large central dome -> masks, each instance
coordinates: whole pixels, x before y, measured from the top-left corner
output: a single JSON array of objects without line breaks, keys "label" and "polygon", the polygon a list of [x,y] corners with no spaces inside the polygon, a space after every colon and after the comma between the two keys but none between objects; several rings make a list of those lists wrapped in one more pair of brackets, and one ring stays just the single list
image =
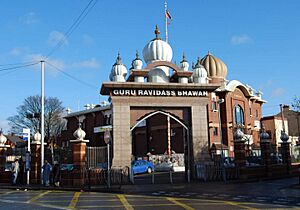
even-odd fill
[{"label": "large central dome", "polygon": [[[144,47],[143,52],[143,56],[146,63],[147,64],[149,64],[156,61],[166,61],[171,62],[173,54],[171,46],[166,42],[160,39],[158,36],[160,33],[157,26],[156,25],[155,35],[156,33],[156,38],[152,40]],[[169,68],[167,67],[160,67],[166,74],[166,76],[169,76]]]},{"label": "large central dome", "polygon": [[156,33],[156,38],[152,40],[144,47],[143,52],[143,56],[146,63],[148,64],[155,61],[169,61],[169,63],[172,59],[173,54],[171,46],[166,42],[160,39],[158,36],[160,33],[157,26],[156,25],[155,35]]}]

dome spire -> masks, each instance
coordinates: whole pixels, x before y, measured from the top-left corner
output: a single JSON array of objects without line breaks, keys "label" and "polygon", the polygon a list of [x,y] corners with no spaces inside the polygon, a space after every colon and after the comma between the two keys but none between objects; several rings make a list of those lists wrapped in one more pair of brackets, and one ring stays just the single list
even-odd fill
[{"label": "dome spire", "polygon": [[196,67],[195,65],[196,68],[201,66],[201,60],[200,55],[197,60]]},{"label": "dome spire", "polygon": [[160,32],[158,26],[159,25],[156,25],[155,32],[156,38],[154,39],[159,39],[159,36]]},{"label": "dome spire", "polygon": [[121,60],[120,53],[119,51],[118,53],[116,61],[116,64],[121,64]]},{"label": "dome spire", "polygon": [[137,49],[136,52],[136,59],[139,59],[139,54]]},{"label": "dome spire", "polygon": [[179,63],[186,62],[187,62],[186,57],[184,52],[183,51],[182,61]]}]

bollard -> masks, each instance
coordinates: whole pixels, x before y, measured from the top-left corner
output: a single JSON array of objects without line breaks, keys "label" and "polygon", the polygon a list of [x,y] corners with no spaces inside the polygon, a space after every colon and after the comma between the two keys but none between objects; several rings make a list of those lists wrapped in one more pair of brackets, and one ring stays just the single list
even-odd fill
[{"label": "bollard", "polygon": [[173,184],[172,171],[172,170],[169,171],[170,179],[170,183]]},{"label": "bollard", "polygon": [[154,179],[154,172],[152,170],[152,183],[153,185],[155,180]]},{"label": "bollard", "polygon": [[131,183],[134,184],[134,177],[133,168],[131,166],[130,175]]}]

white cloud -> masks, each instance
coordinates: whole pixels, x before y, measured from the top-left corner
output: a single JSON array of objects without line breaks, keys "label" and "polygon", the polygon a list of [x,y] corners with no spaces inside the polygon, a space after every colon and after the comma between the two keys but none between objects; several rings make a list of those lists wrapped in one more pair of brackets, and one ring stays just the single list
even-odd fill
[{"label": "white cloud", "polygon": [[28,25],[33,24],[39,22],[39,20],[34,12],[30,12],[20,17],[19,20],[22,24],[24,24]]},{"label": "white cloud", "polygon": [[252,40],[248,35],[244,34],[242,35],[235,35],[231,37],[231,44],[236,45],[238,45],[250,43],[252,42]]},{"label": "white cloud", "polygon": [[15,47],[14,49],[13,47],[9,53],[10,55],[15,56],[19,56],[23,53],[23,49],[21,48]]},{"label": "white cloud", "polygon": [[84,34],[82,37],[83,43],[85,45],[90,45],[94,43],[94,39],[89,35],[88,34]]},{"label": "white cloud", "polygon": [[80,61],[82,62],[76,62],[71,65],[74,68],[97,68],[99,67],[99,63],[97,62],[95,58],[91,58],[90,60]]},{"label": "white cloud", "polygon": [[62,33],[58,31],[53,31],[51,32],[50,33],[48,39],[48,44],[53,47],[60,42],[62,42],[62,45],[67,45],[68,43],[67,37]]},{"label": "white cloud", "polygon": [[271,93],[271,97],[280,97],[285,94],[286,90],[283,88],[277,88],[273,89]]}]

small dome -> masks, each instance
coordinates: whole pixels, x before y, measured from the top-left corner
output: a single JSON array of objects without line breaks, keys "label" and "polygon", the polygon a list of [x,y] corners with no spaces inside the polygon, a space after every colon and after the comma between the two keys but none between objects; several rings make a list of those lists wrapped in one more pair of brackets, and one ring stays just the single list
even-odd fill
[{"label": "small dome", "polygon": [[183,54],[183,57],[181,63],[180,61],[181,66],[180,66],[182,71],[188,71],[189,69],[189,64],[185,57],[185,54]]},{"label": "small dome", "polygon": [[201,60],[199,56],[197,63],[193,68],[193,82],[196,83],[206,84],[207,82],[207,70],[205,69],[203,65],[201,65]]},{"label": "small dome", "polygon": [[143,63],[141,59],[139,58],[138,51],[136,53],[136,57],[132,62],[132,68],[135,69],[141,70],[142,68]]},{"label": "small dome", "polygon": [[34,141],[39,143],[40,141],[41,143],[41,134],[38,132],[34,134]]},{"label": "small dome", "polygon": [[264,130],[266,129],[262,129],[262,132],[260,134],[260,141],[263,141],[261,142],[265,141],[270,140],[270,135]]},{"label": "small dome", "polygon": [[214,56],[209,52],[208,53],[201,61],[201,64],[204,66],[208,73],[208,76],[213,79],[215,78],[218,79],[225,79],[227,75],[227,67],[223,61],[222,61],[218,58]]},{"label": "small dome", "polygon": [[160,39],[158,36],[160,33],[157,26],[156,25],[155,35],[156,33],[156,38],[152,40],[144,47],[143,51],[143,55],[144,59],[147,64],[151,63],[155,61],[167,61],[171,62],[173,54],[171,46],[166,42]]},{"label": "small dome", "polygon": [[281,135],[280,138],[282,141],[283,142],[287,142],[289,140],[289,136],[287,135],[285,131],[281,131]]},{"label": "small dome", "polygon": [[73,134],[73,135],[76,139],[77,140],[84,140],[84,139],[86,135],[85,131],[80,128],[82,127],[79,127]]},{"label": "small dome", "polygon": [[127,70],[125,66],[121,62],[121,58],[119,52],[116,60],[116,62],[113,66],[110,74],[109,77],[111,81],[121,82],[125,82],[125,78],[127,74]]},{"label": "small dome", "polygon": [[7,139],[3,134],[1,130],[0,132],[0,145],[5,145],[6,141],[7,141]]},{"label": "small dome", "polygon": [[240,128],[237,128],[235,132],[234,133],[234,140],[237,141],[242,140],[244,136],[244,134],[241,130]]}]

